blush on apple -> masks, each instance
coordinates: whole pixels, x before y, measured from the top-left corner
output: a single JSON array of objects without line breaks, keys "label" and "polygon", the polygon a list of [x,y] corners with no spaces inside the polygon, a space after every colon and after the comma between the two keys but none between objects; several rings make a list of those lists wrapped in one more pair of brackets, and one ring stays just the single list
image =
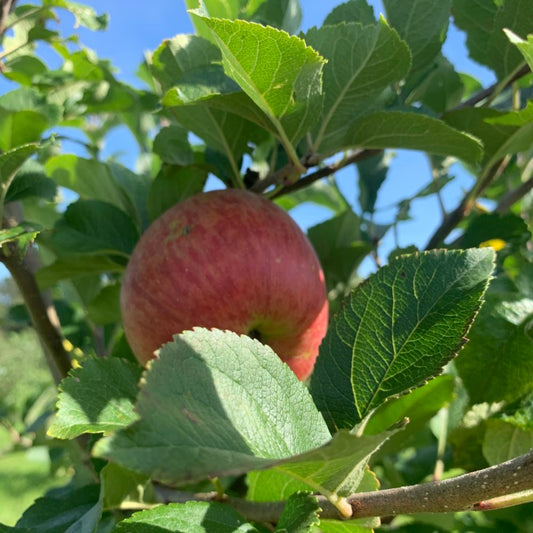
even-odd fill
[{"label": "blush on apple", "polygon": [[176,334],[197,326],[230,330],[240,334],[247,334],[271,346],[281,359],[287,363],[301,381],[306,379],[312,371],[328,322],[328,304],[323,273],[316,255],[306,236],[287,213],[267,199],[251,192],[229,189],[195,195],[169,209],[148,228],[135,248],[125,273],[121,295],[121,307],[126,336],[134,353],[143,365],[154,356],[154,351]]}]

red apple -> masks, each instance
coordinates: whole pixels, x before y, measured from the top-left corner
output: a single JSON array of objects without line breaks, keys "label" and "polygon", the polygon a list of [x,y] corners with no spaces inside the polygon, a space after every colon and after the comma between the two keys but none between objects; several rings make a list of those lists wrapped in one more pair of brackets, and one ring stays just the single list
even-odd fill
[{"label": "red apple", "polygon": [[148,228],[135,248],[125,273],[121,295],[121,304],[125,333],[133,351],[141,363],[145,364],[162,344],[171,340],[173,335],[196,326],[224,329],[252,336],[271,346],[281,359],[287,363],[301,381],[306,379],[312,371],[320,343],[326,332],[328,317],[328,306],[323,273],[313,248],[305,235],[287,213],[267,199],[256,194],[240,190],[222,190],[195,195],[169,209]]}]

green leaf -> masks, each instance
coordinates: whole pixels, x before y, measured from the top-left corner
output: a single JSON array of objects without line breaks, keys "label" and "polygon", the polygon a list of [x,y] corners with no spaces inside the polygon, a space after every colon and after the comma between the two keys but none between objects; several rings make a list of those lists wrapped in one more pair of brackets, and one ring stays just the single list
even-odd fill
[{"label": "green leaf", "polygon": [[323,180],[317,181],[306,187],[297,191],[287,194],[275,199],[275,203],[284,209],[288,211],[303,203],[308,202],[328,208],[335,214],[339,214],[345,211],[349,208],[349,204],[339,190],[332,177],[327,180]]},{"label": "green leaf", "polygon": [[163,345],[158,359],[153,360],[143,382],[136,410],[142,419],[113,437],[99,441],[96,446],[96,453],[134,470],[149,474],[154,478],[168,483],[189,482],[212,476],[240,473],[272,464],[275,460],[301,453],[324,443],[330,437],[324,422],[317,411],[306,388],[269,348],[247,337],[224,331],[196,329],[174,337],[174,342]]},{"label": "green leaf", "polygon": [[422,79],[409,95],[408,100],[412,102],[420,101],[436,113],[440,114],[458,105],[461,101],[465,88],[461,77],[456,71],[452,63],[443,56],[439,55],[429,69],[424,75]]},{"label": "green leaf", "polygon": [[61,382],[56,416],[48,431],[49,436],[64,439],[72,439],[84,433],[102,433],[107,434],[126,426],[138,418],[134,412],[133,406],[138,392],[137,386],[141,373],[140,367],[133,363],[115,358],[92,360],[87,360],[81,368],[70,371],[69,376]]},{"label": "green leaf", "polygon": [[57,187],[53,180],[47,178],[43,166],[33,159],[27,159],[16,174],[7,191],[5,201],[7,203],[24,199],[33,196],[43,198],[50,201],[53,200],[57,192]]},{"label": "green leaf", "polygon": [[448,374],[437,377],[424,385],[399,398],[391,398],[374,411],[365,427],[365,434],[375,434],[383,431],[404,418],[408,418],[410,422],[406,429],[397,435],[402,436],[410,430],[417,421],[425,422],[454,397],[454,377]]},{"label": "green leaf", "polygon": [[443,367],[457,352],[465,342],[464,338],[480,306],[493,266],[494,253],[490,248],[454,252],[437,251],[401,257],[381,269],[356,288],[338,314],[332,319],[311,379],[311,391],[317,405],[331,426],[350,428],[390,397],[412,389],[441,372]]},{"label": "green leaf", "polygon": [[526,243],[531,237],[526,223],[520,216],[510,213],[503,214],[495,213],[482,213],[474,218],[468,225],[460,239],[457,248],[466,248],[478,246],[492,239],[500,239],[517,247]]},{"label": "green leaf", "polygon": [[496,72],[498,79],[502,79],[511,73],[519,66],[523,59],[519,51],[507,38],[503,30],[508,29],[523,37],[530,33],[533,25],[531,6],[528,0],[503,1],[465,0],[453,0],[454,23],[467,34],[467,46],[471,57],[478,62],[489,67]]},{"label": "green leaf", "polygon": [[47,117],[40,113],[31,110],[25,111],[9,111],[0,107],[0,149],[5,152],[14,150],[22,145],[39,141],[43,132],[48,128],[49,124]]},{"label": "green leaf", "polygon": [[380,105],[379,96],[389,85],[403,78],[408,72],[410,65],[410,56],[408,48],[395,32],[382,19],[379,23],[367,27],[357,23],[342,24],[335,26],[324,26],[320,29],[314,28],[308,31],[305,37],[307,43],[319,52],[329,62],[324,66],[323,82],[325,95],[322,116],[319,129],[314,140],[315,150],[325,153],[336,152],[357,117]]},{"label": "green leaf", "polygon": [[389,454],[395,454],[399,449],[404,449],[410,438],[417,433],[421,431],[430,419],[435,416],[440,409],[451,403],[454,398],[455,386],[455,380],[452,375],[445,374],[437,377],[426,384],[398,398],[389,399],[374,411],[365,427],[365,434],[375,434],[385,430],[404,418],[408,419],[409,423],[404,430],[392,436],[378,451],[375,458],[376,460]]},{"label": "green leaf", "polygon": [[493,402],[505,401],[510,403],[533,389],[533,360],[530,355],[533,349],[533,341],[527,327],[533,315],[533,299],[520,292],[516,286],[505,284],[504,289],[500,287],[502,279],[497,278],[487,293],[486,302],[469,334],[470,341],[457,359],[455,364],[472,403]]},{"label": "green leaf", "polygon": [[209,18],[201,15],[200,10],[194,13],[209,27],[222,54],[222,64],[227,75],[236,81],[243,90],[271,121],[290,159],[298,165],[298,161],[293,144],[303,137],[319,118],[316,112],[321,92],[323,59],[301,39],[271,27],[265,27],[255,23]]},{"label": "green leaf", "polygon": [[85,253],[114,254],[129,256],[139,237],[138,232],[131,218],[122,211],[112,205],[102,201],[94,200],[80,200],[69,205],[63,216],[56,224],[50,240],[53,246],[60,254],[69,253]]},{"label": "green leaf", "polygon": [[108,14],[97,15],[94,9],[86,5],[68,0],[43,0],[43,5],[46,6],[63,8],[69,11],[74,15],[76,23],[76,27],[82,26],[95,31],[104,30],[107,28],[108,20]]},{"label": "green leaf", "polygon": [[383,0],[388,22],[398,31],[400,36],[409,46],[412,56],[412,68],[407,83],[408,88],[421,82],[425,72],[431,65],[438,55],[445,40],[450,16],[451,0],[418,0],[406,3],[401,0]]},{"label": "green leaf", "polygon": [[533,102],[528,101],[526,107],[518,111],[514,111],[490,118],[486,120],[489,124],[497,124],[519,126],[524,126],[533,120]]},{"label": "green leaf", "polygon": [[193,502],[182,503],[174,503],[157,507],[151,510],[134,513],[131,517],[119,522],[112,533],[151,533],[156,531],[162,533],[174,533],[179,531],[199,533],[257,533],[257,530],[229,506],[221,503]]},{"label": "green leaf", "polygon": [[344,497],[356,492],[363,479],[370,456],[398,429],[386,431],[376,435],[368,435],[358,436],[347,431],[341,430],[334,435],[331,441],[323,446],[284,461],[274,467],[275,470],[304,483],[314,490],[324,495],[335,504],[339,497]]},{"label": "green leaf", "polygon": [[43,290],[50,287],[59,281],[66,279],[73,280],[80,277],[110,273],[121,273],[124,269],[124,265],[120,264],[105,256],[99,255],[69,255],[58,259],[51,264],[41,268],[36,274],[37,281]]},{"label": "green leaf", "polygon": [[21,224],[10,228],[0,229],[0,246],[6,243],[11,242],[19,242],[19,245],[26,246],[29,242],[34,240],[39,231],[35,229],[24,224]]},{"label": "green leaf", "polygon": [[517,130],[515,126],[488,123],[494,118],[497,118],[505,114],[494,109],[484,108],[477,108],[468,108],[450,112],[443,115],[443,120],[454,128],[470,133],[479,139],[483,142],[484,152],[482,162],[485,164],[499,153],[500,149]]},{"label": "green leaf", "polygon": [[310,228],[308,232],[308,236],[318,256],[325,273],[328,289],[332,289],[339,283],[346,283],[367,254],[372,250],[373,246],[361,229],[361,219],[350,209],[341,214]]},{"label": "green leaf", "polygon": [[331,519],[321,519],[320,524],[318,527],[311,530],[312,533],[373,533],[375,527],[379,527],[380,523],[369,525],[361,524],[362,520],[356,520],[342,521]]},{"label": "green leaf", "polygon": [[121,317],[120,301],[120,290],[121,286],[118,282],[110,285],[104,286],[97,296],[90,301],[87,305],[87,312],[89,320],[99,325],[113,324],[120,321]]},{"label": "green leaf", "polygon": [[89,485],[75,490],[59,490],[51,491],[45,496],[36,500],[34,504],[25,511],[23,515],[17,523],[17,527],[26,528],[33,533],[93,533],[98,525],[102,510],[102,499],[99,485]]},{"label": "green leaf", "polygon": [[28,144],[0,154],[0,187],[3,193],[2,196],[2,200],[14,177],[17,172],[27,159],[32,155],[38,151],[38,144]]},{"label": "green leaf", "polygon": [[321,510],[316,497],[309,493],[299,492],[290,496],[286,503],[277,525],[275,532],[280,533],[308,533],[311,527],[320,523],[318,515]]},{"label": "green leaf", "polygon": [[154,501],[155,496],[152,484],[147,476],[125,469],[118,465],[109,462],[100,472],[100,476],[103,488],[103,503],[104,509],[110,509],[117,508],[125,502],[149,502]]},{"label": "green leaf", "polygon": [[481,143],[473,137],[465,133],[452,128],[440,120],[427,116],[415,113],[398,111],[380,111],[365,116],[357,120],[346,135],[344,145],[375,149],[400,148],[418,150],[440,155],[453,156],[466,162],[474,163],[480,160],[483,152]]},{"label": "green leaf", "polygon": [[[220,52],[216,46],[207,40],[197,35],[180,34],[170,39],[164,40],[154,53],[151,60],[150,67],[151,73],[161,85],[164,92],[174,87],[176,88],[175,98],[182,104],[196,101],[199,97],[203,97],[212,92],[217,93],[238,90],[238,86],[228,78],[225,81],[220,68],[217,64],[221,58]],[[199,87],[190,86],[190,81],[201,82]],[[213,92],[208,88],[213,87]]]},{"label": "green leaf", "polygon": [[489,419],[486,423],[486,429],[483,442],[483,454],[489,465],[496,465],[504,462],[526,453],[530,451],[533,447],[533,429],[523,429],[499,419]]},{"label": "green leaf", "polygon": [[505,33],[510,42],[516,46],[520,51],[528,64],[531,70],[533,70],[533,34],[527,35],[527,41],[522,39],[512,31],[504,28]]},{"label": "green leaf", "polygon": [[[247,481],[248,491],[246,496],[247,500],[261,502],[285,500],[297,491],[310,491],[310,486],[302,480],[274,468],[263,470],[250,472],[247,476]],[[358,488],[357,492],[378,490],[379,484],[374,474],[367,468],[364,472],[363,478]]]},{"label": "green leaf", "polygon": [[148,212],[151,220],[154,220],[169,208],[188,197],[201,192],[207,179],[207,170],[203,168],[193,166],[181,167],[165,165],[152,183],[149,191],[147,200]]},{"label": "green leaf", "polygon": [[337,6],[329,13],[324,21],[323,25],[336,25],[343,22],[358,22],[364,25],[375,24],[375,19],[373,9],[365,0],[351,0]]},{"label": "green leaf", "polygon": [[38,144],[27,144],[0,154],[0,220],[2,219],[3,213],[3,206],[7,192],[18,170],[30,156],[37,152],[38,148]]},{"label": "green leaf", "polygon": [[34,78],[46,73],[47,71],[47,66],[39,59],[30,55],[16,55],[15,57],[6,59],[6,72],[3,73],[5,77],[18,83],[25,86],[32,86]]},{"label": "green leaf", "polygon": [[193,152],[188,139],[186,130],[176,125],[172,125],[161,129],[155,137],[153,145],[153,150],[161,159],[165,163],[184,166],[191,164],[193,161]]},{"label": "green leaf", "polygon": [[122,187],[117,178],[119,165],[109,165],[93,159],[86,159],[70,154],[63,154],[50,158],[45,165],[48,176],[60,186],[67,188],[77,193],[82,200],[99,200],[115,206],[131,216],[136,222],[139,216],[134,206],[132,199],[126,189]]},{"label": "green leaf", "polygon": [[302,13],[299,0],[264,0],[251,17],[251,21],[256,22],[265,26],[272,26],[292,34],[297,32],[302,20]]},{"label": "green leaf", "polygon": [[364,160],[357,163],[357,167],[359,179],[359,203],[364,213],[373,213],[377,199],[378,192],[386,178],[393,155],[385,152]]}]

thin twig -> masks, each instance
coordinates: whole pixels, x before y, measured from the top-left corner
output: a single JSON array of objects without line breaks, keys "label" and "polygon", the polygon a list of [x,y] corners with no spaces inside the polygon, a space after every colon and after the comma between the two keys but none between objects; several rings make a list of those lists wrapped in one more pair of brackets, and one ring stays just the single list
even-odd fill
[{"label": "thin twig", "polygon": [[7,28],[7,19],[17,0],[0,0],[0,39],[2,38]]},{"label": "thin twig", "polygon": [[486,88],[476,93],[471,97],[448,111],[449,112],[472,107],[485,100],[492,97],[492,95],[506,88],[513,83],[529,73],[530,69],[528,64],[524,64],[511,75],[508,79],[504,81],[504,86],[501,81],[497,82]]},{"label": "thin twig", "polygon": [[349,156],[332,164],[325,166],[303,177],[293,184],[285,187],[279,191],[273,196],[274,198],[299,190],[308,186],[318,180],[331,175],[340,170],[352,164],[374,156],[382,152],[382,150],[376,149],[361,149],[354,152]]},{"label": "thin twig", "polygon": [[533,175],[525,181],[517,188],[509,192],[501,198],[496,208],[495,207],[495,212],[500,213],[504,213],[508,211],[510,207],[521,199],[533,189]]},{"label": "thin twig", "polygon": [[434,233],[428,242],[425,249],[429,250],[440,246],[446,238],[464,217],[468,215],[475,204],[476,200],[483,191],[503,173],[509,161],[509,157],[506,157],[501,160],[497,161],[486,173],[485,177],[480,181],[475,183],[473,187],[466,193],[458,206],[444,218],[441,224]]}]

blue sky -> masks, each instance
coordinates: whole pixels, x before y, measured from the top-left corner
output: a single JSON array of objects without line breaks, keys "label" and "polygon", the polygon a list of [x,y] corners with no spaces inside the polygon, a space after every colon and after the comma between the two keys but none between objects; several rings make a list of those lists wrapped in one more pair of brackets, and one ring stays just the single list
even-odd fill
[{"label": "blue sky", "polygon": [[[97,52],[99,58],[108,58],[118,69],[118,79],[139,86],[135,73],[144,53],[155,49],[163,39],[182,33],[191,33],[193,29],[183,0],[154,0],[150,2],[134,2],[123,0],[93,0],[85,3],[92,6],[98,13],[107,12],[110,18],[108,30],[103,32],[92,32],[83,28],[72,30],[74,19],[64,11],[61,26],[65,32],[79,32],[81,43]],[[416,152],[398,151],[378,200],[376,222],[385,223],[391,221],[395,211],[382,208],[412,195],[430,181],[429,165],[425,155]],[[440,212],[436,197],[414,201],[410,210],[414,220],[403,223],[399,229],[399,245],[404,246],[411,244],[423,246],[440,221]],[[464,35],[451,26],[443,52],[459,71],[465,71],[476,77],[485,85],[492,83],[494,78],[491,72],[469,60],[464,42]],[[135,143],[124,127],[111,132],[103,154],[121,153],[119,160],[128,166],[135,167]],[[302,29],[305,30],[315,25],[321,25],[325,17],[340,1],[321,1],[301,0],[303,11]],[[473,179],[457,164],[453,173],[459,177],[444,188],[444,200],[447,210],[455,207],[465,189],[471,185]],[[304,229],[331,216],[329,211],[317,207],[301,206],[291,212],[295,219]],[[336,176],[349,201],[355,203],[357,196],[357,177],[355,169],[347,168]],[[395,245],[392,233],[383,240],[382,253],[384,258]],[[383,11],[381,1],[370,0],[376,15]],[[369,272],[373,267],[371,262],[366,262],[364,271]],[[54,57],[46,53],[47,58],[53,65]]]}]

